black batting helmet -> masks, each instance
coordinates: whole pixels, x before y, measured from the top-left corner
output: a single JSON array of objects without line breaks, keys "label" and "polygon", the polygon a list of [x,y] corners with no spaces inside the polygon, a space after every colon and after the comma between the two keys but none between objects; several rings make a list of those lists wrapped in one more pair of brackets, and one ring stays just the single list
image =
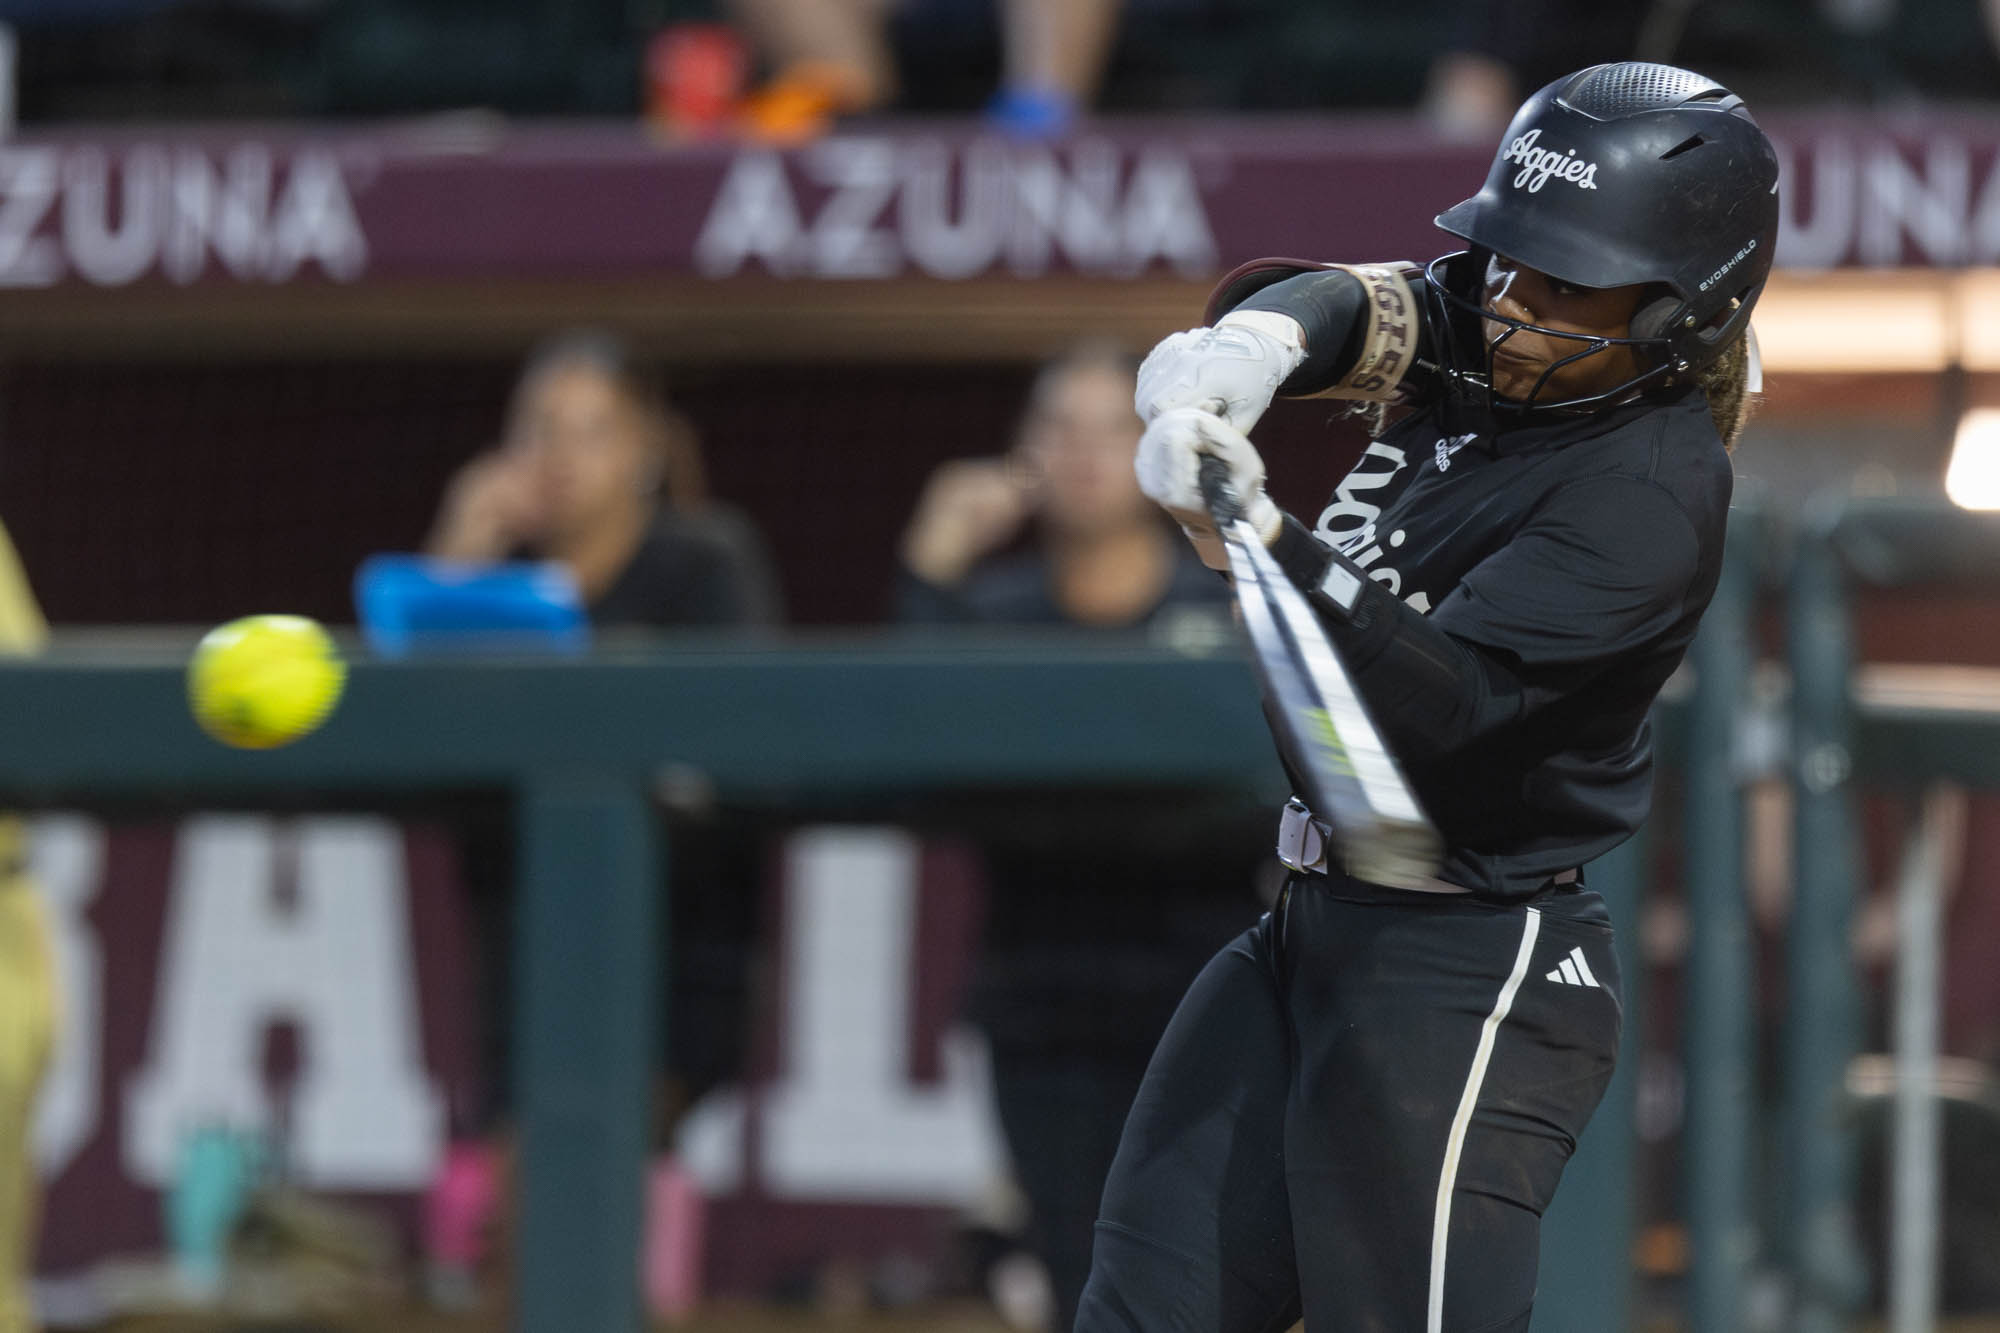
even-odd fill
[{"label": "black batting helmet", "polygon": [[[1642,307],[1631,321],[1631,339],[1655,355],[1650,383],[1681,381],[1719,356],[1744,330],[1770,271],[1779,225],[1776,155],[1738,96],[1700,74],[1664,64],[1625,62],[1593,66],[1550,83],[1525,102],[1506,132],[1480,193],[1437,216],[1437,226],[1472,243],[1568,283],[1596,288],[1654,283],[1665,292]],[[1452,304],[1470,294],[1460,285]]]}]

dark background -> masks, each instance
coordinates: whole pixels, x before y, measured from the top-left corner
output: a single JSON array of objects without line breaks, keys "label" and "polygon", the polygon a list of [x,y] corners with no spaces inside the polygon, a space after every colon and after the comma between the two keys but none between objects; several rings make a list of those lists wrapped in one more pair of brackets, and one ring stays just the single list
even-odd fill
[{"label": "dark background", "polygon": [[[209,623],[245,614],[282,611],[353,623],[352,574],[366,555],[420,546],[453,469],[496,440],[517,362],[400,360],[377,362],[12,363],[0,371],[0,511],[54,623]],[[822,365],[712,368],[669,376],[672,396],[701,430],[713,495],[748,512],[774,549],[792,623],[812,625],[872,623],[888,617],[897,539],[929,471],[943,459],[1004,451],[1034,368],[1030,366],[847,367]],[[1360,433],[1328,403],[1281,403],[1258,433],[1284,501],[1312,515],[1363,443]]]}]

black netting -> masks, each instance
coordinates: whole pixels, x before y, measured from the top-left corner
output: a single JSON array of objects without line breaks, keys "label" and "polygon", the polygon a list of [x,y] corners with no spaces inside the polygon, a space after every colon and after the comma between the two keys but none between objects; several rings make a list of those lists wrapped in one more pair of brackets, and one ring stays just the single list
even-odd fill
[{"label": "black netting", "polygon": [[[352,578],[371,553],[414,550],[423,542],[456,469],[495,442],[519,363],[509,358],[408,357],[214,361],[0,361],[0,510],[45,610],[58,625],[121,623],[205,624],[253,612],[293,611],[345,626],[354,623]],[[999,362],[974,365],[660,365],[674,400],[698,429],[713,496],[741,510],[772,547],[792,623],[860,624],[879,620],[894,605],[899,537],[933,468],[947,458],[1001,454],[1009,445],[1033,367]],[[1277,478],[1275,498],[1294,507],[1319,504],[1366,439],[1344,423],[1331,447],[1323,403],[1303,401],[1278,404],[1259,427],[1259,445]]]},{"label": "black netting", "polygon": [[1675,106],[1706,93],[1720,91],[1714,82],[1695,73],[1672,66],[1641,62],[1627,62],[1600,66],[1582,75],[1562,96],[1562,101],[1574,110],[1598,119],[1614,119],[1644,111]]}]

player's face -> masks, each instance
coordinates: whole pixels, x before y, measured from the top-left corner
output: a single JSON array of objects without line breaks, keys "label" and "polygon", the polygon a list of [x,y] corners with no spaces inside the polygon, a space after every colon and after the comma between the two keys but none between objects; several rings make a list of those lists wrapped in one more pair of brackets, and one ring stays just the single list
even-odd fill
[{"label": "player's face", "polygon": [[[1587,349],[1583,341],[1526,330],[1514,330],[1497,320],[1485,322],[1485,336],[1492,353],[1492,384],[1498,396],[1517,401],[1554,402],[1606,393],[1636,376],[1643,369],[1635,348],[1625,345],[1608,345],[1555,369],[1537,394],[1534,387],[1550,366]],[[1607,288],[1580,288],[1497,255],[1488,260],[1484,283],[1484,304],[1489,311],[1558,332],[1590,337],[1625,337],[1646,288],[1642,285]]]},{"label": "player's face", "polygon": [[1039,512],[1045,524],[1060,532],[1087,534],[1131,522],[1134,516],[1149,514],[1149,504],[1138,487],[1131,463],[1142,428],[1132,408],[1133,378],[1106,366],[1078,366],[1047,384],[1032,407],[1015,452],[1017,465],[1038,484]]},{"label": "player's face", "polygon": [[544,536],[559,536],[590,527],[631,504],[647,502],[646,476],[652,464],[650,440],[642,416],[619,386],[593,367],[578,365],[552,367],[531,384],[515,415],[508,445],[531,475],[541,501]]}]

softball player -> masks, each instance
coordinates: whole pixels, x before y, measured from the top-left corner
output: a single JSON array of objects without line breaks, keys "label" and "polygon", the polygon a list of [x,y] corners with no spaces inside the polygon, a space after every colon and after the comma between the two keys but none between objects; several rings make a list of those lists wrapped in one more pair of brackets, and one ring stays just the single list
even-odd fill
[{"label": "softball player", "polygon": [[[23,829],[17,818],[0,812],[0,1333],[27,1333],[33,1326],[26,1289],[27,1270],[33,1256],[35,1176],[30,1144],[35,1097],[50,1059],[55,1031],[55,979],[44,907],[26,868]],[[47,630],[4,529],[0,529],[0,653],[30,652],[40,648]]]},{"label": "softball player", "polygon": [[[1534,1297],[1539,1219],[1611,1074],[1622,1014],[1609,917],[1580,868],[1634,832],[1650,805],[1649,706],[1688,645],[1717,580],[1732,478],[1729,457],[1755,385],[1748,319],[1768,273],[1778,225],[1775,154],[1736,96],[1696,73],[1626,62],[1589,68],[1544,87],[1517,112],[1480,192],[1437,218],[1466,248],[1422,267],[1260,261],[1224,280],[1204,327],[1166,338],[1140,371],[1138,476],[1216,568],[1226,564],[1196,483],[1202,457],[1220,457],[1275,558],[1314,604],[1449,848],[1439,876],[1422,891],[1388,889],[1342,874],[1326,826],[1295,801],[1280,819],[1279,853],[1292,872],[1274,910],[1207,965],[1164,1034],[1131,1112],[1104,1194],[1078,1329],[1252,1333],[1304,1320],[1309,1333],[1526,1330]],[[1352,398],[1371,414],[1377,437],[1311,529],[1275,508],[1247,430],[1277,393]]]}]

